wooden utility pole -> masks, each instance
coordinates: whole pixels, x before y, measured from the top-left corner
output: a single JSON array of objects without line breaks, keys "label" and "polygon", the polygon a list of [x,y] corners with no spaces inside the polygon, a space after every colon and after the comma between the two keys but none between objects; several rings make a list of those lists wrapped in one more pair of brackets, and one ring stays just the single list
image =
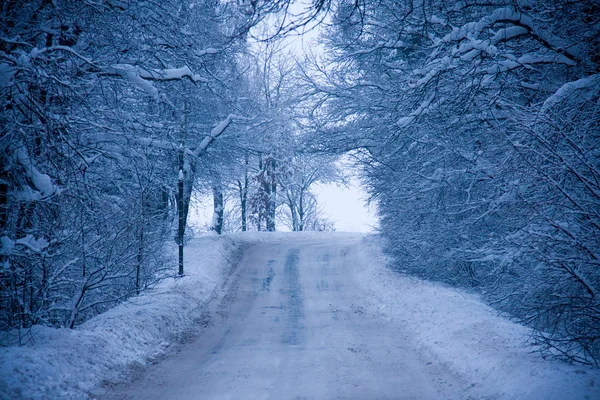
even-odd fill
[{"label": "wooden utility pole", "polygon": [[184,197],[185,161],[185,148],[188,132],[188,125],[189,105],[188,101],[190,94],[190,88],[188,87],[186,92],[187,94],[184,99],[181,144],[179,156],[178,191],[178,241],[179,263],[179,268],[178,273],[180,277],[184,275],[184,239],[186,219],[187,216],[184,209],[185,201]]}]

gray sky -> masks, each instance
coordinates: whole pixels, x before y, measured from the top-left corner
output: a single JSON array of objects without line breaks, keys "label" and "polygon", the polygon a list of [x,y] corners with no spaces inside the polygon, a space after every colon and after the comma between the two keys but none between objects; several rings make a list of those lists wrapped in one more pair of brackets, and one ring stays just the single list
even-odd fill
[{"label": "gray sky", "polygon": [[337,186],[332,184],[322,185],[316,185],[314,191],[324,212],[328,218],[335,222],[336,230],[350,232],[371,232],[376,227],[378,222],[375,214],[376,208],[375,204],[367,205],[367,195],[362,189],[356,179],[352,178],[348,187]]}]

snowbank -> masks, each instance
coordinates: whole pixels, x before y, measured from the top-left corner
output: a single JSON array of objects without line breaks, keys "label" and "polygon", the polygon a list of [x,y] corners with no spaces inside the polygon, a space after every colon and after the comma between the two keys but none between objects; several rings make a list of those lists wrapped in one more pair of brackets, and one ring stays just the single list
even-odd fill
[{"label": "snowbank", "polygon": [[33,343],[23,347],[10,347],[0,348],[0,399],[86,399],[90,391],[104,381],[117,381],[128,368],[136,363],[145,364],[165,351],[169,344],[193,324],[209,301],[222,294],[222,287],[231,274],[239,256],[240,243],[229,237],[207,236],[190,241],[186,248],[186,269],[184,278],[171,278],[164,281],[155,289],[132,299],[90,320],[73,330],[35,327]]},{"label": "snowbank", "polygon": [[498,312],[484,304],[477,296],[435,283],[424,281],[399,274],[386,267],[387,261],[381,250],[379,237],[371,236],[364,239],[354,248],[350,258],[357,282],[365,292],[365,299],[369,308],[387,318],[407,332],[418,349],[428,357],[437,361],[470,383],[471,389],[465,397],[481,399],[542,399],[546,400],[587,399],[600,399],[600,370],[544,359],[525,343],[531,331],[500,316]]}]

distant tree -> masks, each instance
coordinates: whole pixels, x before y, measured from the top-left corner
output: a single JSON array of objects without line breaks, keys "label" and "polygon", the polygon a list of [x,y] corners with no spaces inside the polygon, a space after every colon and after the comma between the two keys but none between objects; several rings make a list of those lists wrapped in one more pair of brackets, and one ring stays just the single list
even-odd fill
[{"label": "distant tree", "polygon": [[279,182],[283,192],[281,201],[286,209],[283,213],[291,231],[318,230],[324,230],[321,221],[325,222],[320,214],[316,197],[312,191],[315,183],[328,183],[342,180],[341,174],[335,164],[336,158],[321,154],[310,154],[298,152],[286,160],[283,173],[280,174]]}]

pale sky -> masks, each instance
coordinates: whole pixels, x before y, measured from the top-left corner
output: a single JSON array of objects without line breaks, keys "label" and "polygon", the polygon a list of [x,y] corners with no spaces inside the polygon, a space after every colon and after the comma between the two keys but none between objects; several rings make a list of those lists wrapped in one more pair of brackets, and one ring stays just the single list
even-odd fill
[{"label": "pale sky", "polygon": [[356,180],[352,178],[348,187],[339,186],[332,184],[320,185],[316,185],[314,190],[324,214],[331,220],[335,222],[336,231],[359,232],[370,232],[377,227],[378,221],[375,215],[376,209],[374,204],[368,205],[366,200],[368,196],[367,195]]}]

